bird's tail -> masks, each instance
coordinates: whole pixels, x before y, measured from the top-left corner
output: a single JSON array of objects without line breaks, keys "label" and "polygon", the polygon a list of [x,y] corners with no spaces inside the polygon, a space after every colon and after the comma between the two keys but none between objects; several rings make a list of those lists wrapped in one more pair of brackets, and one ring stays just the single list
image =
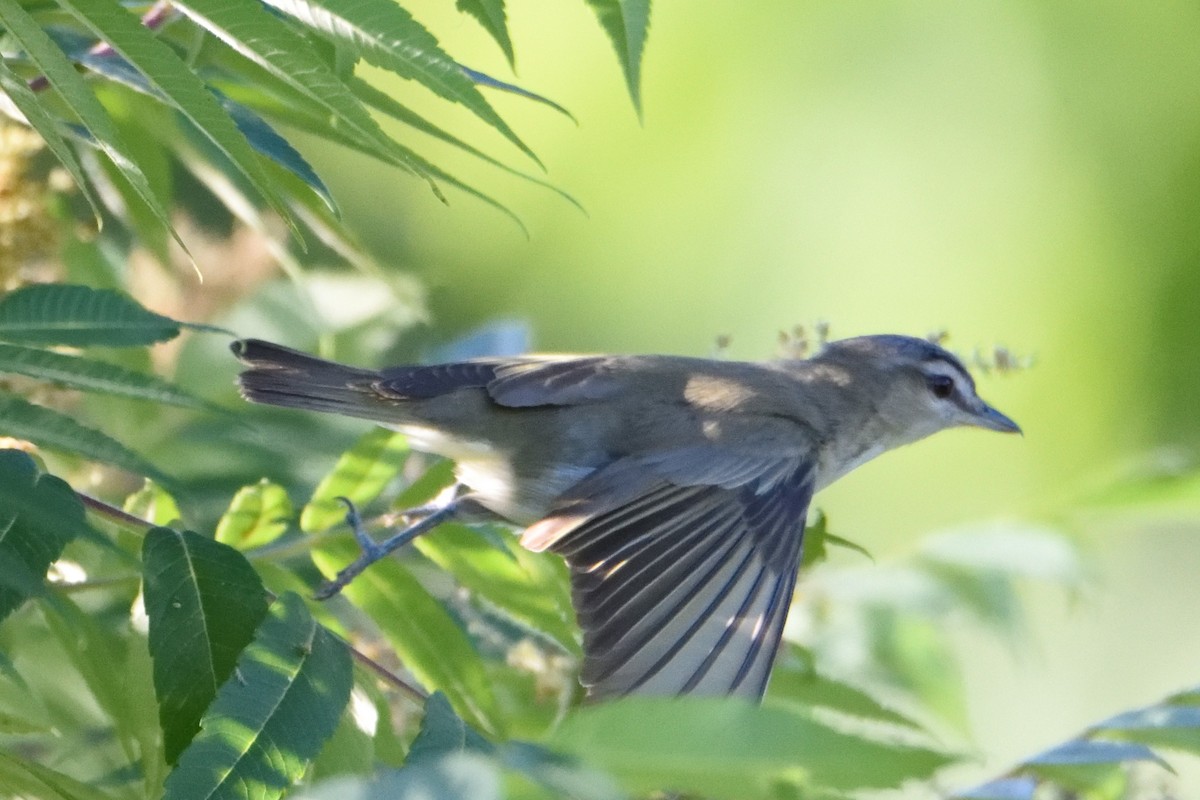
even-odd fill
[{"label": "bird's tail", "polygon": [[240,374],[238,381],[242,396],[251,402],[332,413],[363,418],[385,423],[402,421],[401,403],[389,402],[371,388],[381,377],[380,373],[324,360],[283,346],[256,339],[234,341],[231,347],[236,356],[249,367]]}]

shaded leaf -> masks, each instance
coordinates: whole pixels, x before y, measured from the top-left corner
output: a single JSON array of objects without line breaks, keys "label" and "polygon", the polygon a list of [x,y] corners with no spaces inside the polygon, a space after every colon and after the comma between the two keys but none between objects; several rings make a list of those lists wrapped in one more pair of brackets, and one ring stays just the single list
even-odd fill
[{"label": "shaded leaf", "polygon": [[536,163],[542,163],[487,102],[459,65],[442,51],[435,38],[404,9],[390,0],[266,0],[268,4],[293,17],[334,41],[350,44],[354,52],[372,64],[419,83],[444,99],[461,104],[498,131]]},{"label": "shaded leaf", "polygon": [[493,760],[476,753],[455,753],[403,768],[385,771],[367,777],[341,777],[326,781],[290,796],[302,800],[400,800],[500,800],[507,796],[503,789],[502,775],[499,767]]},{"label": "shaded leaf", "polygon": [[149,622],[149,645],[154,664],[154,679],[167,763],[174,763],[199,730],[200,720],[221,686],[229,677],[242,650],[249,643],[267,611],[266,591],[251,565],[234,549],[191,532],[158,527],[146,533],[143,549],[144,600]]},{"label": "shaded leaf", "polygon": [[[464,631],[442,605],[396,560],[384,559],[374,564],[347,586],[343,593],[375,622],[398,654],[403,664],[423,686],[432,691],[441,690],[446,694],[458,714],[485,732],[496,733],[501,729],[496,703],[479,655]],[[358,553],[353,542],[333,542],[313,551],[313,560],[327,576],[332,576]]]},{"label": "shaded leaf", "polygon": [[562,114],[573,122],[578,122],[575,118],[566,108],[550,99],[514,84],[502,81],[484,73],[462,66],[462,71],[477,85],[484,86],[513,94],[549,107]]},{"label": "shaded leaf", "polygon": [[419,731],[409,750],[409,763],[414,763],[423,759],[431,759],[448,753],[463,752],[477,752],[490,755],[496,751],[496,747],[468,725],[454,711],[450,702],[442,691],[435,691],[426,699],[424,714]]},{"label": "shaded leaf", "polygon": [[877,699],[861,689],[821,674],[817,671],[810,655],[797,645],[788,644],[785,657],[781,658],[774,668],[768,688],[770,697],[779,701],[799,703],[804,706],[823,708],[854,717],[917,729],[921,728],[914,720],[885,705]]},{"label": "shaded leaf", "polygon": [[952,796],[955,800],[1032,800],[1038,787],[1037,779],[1029,776],[1018,776],[998,779],[966,791]]},{"label": "shaded leaf", "polygon": [[11,342],[82,347],[100,346],[117,347],[146,345],[171,339],[179,334],[181,323],[148,310],[126,295],[114,291],[78,285],[42,283],[23,286],[0,297],[0,339]]},{"label": "shaded leaf", "polygon": [[59,556],[66,545],[87,527],[83,507],[71,487],[55,476],[39,473],[32,459],[20,450],[0,449],[0,620],[4,619],[32,596],[40,594],[44,577],[49,567]]},{"label": "shaded leaf", "polygon": [[88,459],[112,465],[133,473],[151,477],[162,484],[173,485],[173,480],[139,455],[105,434],[76,422],[74,418],[53,410],[29,403],[15,396],[0,394],[0,433],[33,442],[45,448],[75,454]]},{"label": "shaded leaf", "polygon": [[335,498],[346,497],[358,506],[364,505],[377,497],[387,484],[396,477],[407,459],[409,451],[406,438],[401,434],[377,426],[358,439],[352,447],[340,456],[332,471],[321,480],[308,503],[301,512],[300,527],[304,532],[311,533],[326,530],[345,521],[346,507]]},{"label": "shaded leaf", "polygon": [[926,778],[953,759],[944,752],[851,734],[833,729],[792,708],[776,705],[755,706],[734,698],[675,698],[629,698],[574,710],[553,736],[553,748],[570,753],[616,776],[626,789],[635,792],[662,790],[693,792],[708,797],[773,797],[776,784],[800,781],[801,785],[839,789],[894,788],[905,780]]},{"label": "shaded leaf", "polygon": [[285,489],[264,479],[257,484],[241,488],[233,498],[228,509],[218,522],[215,535],[217,541],[244,550],[270,543],[287,530],[288,521],[293,514],[293,508]]},{"label": "shaded leaf", "polygon": [[112,364],[40,349],[0,343],[0,372],[16,373],[65,387],[196,409],[207,409],[211,406],[180,388],[156,376],[138,372]]},{"label": "shaded leaf", "polygon": [[641,112],[640,82],[642,56],[649,22],[650,0],[587,0],[613,44],[624,73],[628,90],[635,108],[640,116]]},{"label": "shaded leaf", "polygon": [[216,699],[202,720],[200,733],[182,755],[166,783],[165,800],[248,800],[272,800],[279,797],[296,781],[333,732],[348,701],[352,682],[352,667],[347,647],[314,621],[297,595],[288,593],[279,598],[238,661],[233,676],[222,685]]}]

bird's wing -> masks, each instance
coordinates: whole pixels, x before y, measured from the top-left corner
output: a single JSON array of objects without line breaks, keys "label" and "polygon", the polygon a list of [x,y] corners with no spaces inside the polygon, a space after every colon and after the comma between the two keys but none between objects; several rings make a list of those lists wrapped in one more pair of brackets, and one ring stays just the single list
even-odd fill
[{"label": "bird's wing", "polygon": [[625,461],[600,470],[580,484],[547,519],[530,528],[523,540],[563,555],[570,566],[574,604],[584,636],[584,660],[581,679],[592,697],[613,697],[631,693],[737,695],[758,700],[765,690],[794,588],[807,509],[813,492],[813,466],[797,459],[760,477],[727,486],[663,476],[657,466]]}]

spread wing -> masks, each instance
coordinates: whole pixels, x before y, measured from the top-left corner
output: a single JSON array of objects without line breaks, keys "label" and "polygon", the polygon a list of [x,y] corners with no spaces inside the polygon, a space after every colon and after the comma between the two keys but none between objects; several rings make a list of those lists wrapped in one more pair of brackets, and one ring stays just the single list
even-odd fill
[{"label": "spread wing", "polygon": [[813,469],[808,463],[793,460],[785,471],[781,467],[735,486],[668,480],[651,467],[621,462],[599,471],[561,504],[561,510],[527,531],[526,538],[564,556],[570,566],[575,609],[584,635],[584,661],[581,679],[592,697],[609,697],[635,693],[669,695],[690,693],[715,695],[734,694],[757,700],[764,694],[794,588],[807,509],[813,493]]}]

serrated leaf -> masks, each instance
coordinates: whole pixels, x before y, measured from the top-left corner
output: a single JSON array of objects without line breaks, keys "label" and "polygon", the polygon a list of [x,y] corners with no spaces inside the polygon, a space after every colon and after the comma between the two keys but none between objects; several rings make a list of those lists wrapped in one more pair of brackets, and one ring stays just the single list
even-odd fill
[{"label": "serrated leaf", "polygon": [[492,157],[430,122],[392,97],[357,77],[350,77],[349,86],[356,96],[372,108],[437,140],[453,146],[510,174],[552,191],[582,211],[584,207],[573,196],[550,183],[530,174],[515,169]]},{"label": "serrated leaf", "polygon": [[432,532],[417,539],[413,545],[438,566],[452,574],[459,583],[488,605],[532,630],[549,636],[567,652],[579,653],[565,568],[560,558],[551,554],[532,553],[518,546],[510,548],[504,538],[494,545],[477,531],[462,525],[442,525]]},{"label": "serrated leaf", "polygon": [[0,87],[21,113],[29,125],[41,135],[47,146],[66,170],[90,206],[98,228],[102,222],[99,202],[84,175],[82,167],[74,150],[59,131],[59,121],[51,117],[26,82],[11,70],[4,59],[0,57]]},{"label": "serrated leaf", "polygon": [[503,52],[510,66],[515,68],[515,57],[511,40],[508,30],[504,0],[457,0],[456,7],[461,11],[469,14],[474,17],[487,32],[491,35]]},{"label": "serrated leaf", "polygon": [[153,375],[137,372],[112,364],[40,349],[0,343],[0,373],[14,373],[70,388],[195,409],[207,409],[209,405],[178,387]]},{"label": "serrated leaf", "polygon": [[326,530],[344,521],[346,509],[336,498],[344,496],[360,507],[374,499],[399,473],[409,454],[407,441],[403,435],[377,426],[363,436],[339,458],[332,471],[321,480],[300,516],[300,527],[303,532],[310,533]]},{"label": "serrated leaf", "polygon": [[295,223],[245,137],[196,73],[169,47],[144,26],[137,17],[116,2],[97,0],[58,0],[58,4],[69,11],[147,79],[153,87],[177,109],[221,151],[254,188],[300,236]]},{"label": "serrated leaf", "polygon": [[[177,5],[184,13],[235,50],[321,107],[329,119],[335,119],[367,144],[383,152],[394,151],[395,144],[338,77],[313,50],[306,39],[257,4],[231,4],[217,0],[190,0]],[[301,178],[305,175],[293,170]]]},{"label": "serrated leaf", "polygon": [[370,63],[410,80],[415,80],[444,99],[461,104],[500,133],[541,167],[541,162],[490,105],[458,64],[442,51],[435,38],[404,9],[390,0],[265,0],[269,4],[333,41],[349,44],[357,54]]},{"label": "serrated leaf", "polygon": [[640,85],[642,56],[649,23],[650,0],[587,0],[608,35],[620,61],[630,96],[636,111],[641,115]]},{"label": "serrated leaf", "polygon": [[0,339],[10,342],[83,347],[98,346],[120,347],[146,345],[171,339],[180,333],[181,323],[148,310],[126,295],[114,291],[78,285],[45,283],[26,285],[0,297]]},{"label": "serrated leaf", "polygon": [[774,797],[774,782],[800,780],[803,787],[819,786],[840,790],[895,787],[905,780],[926,778],[953,760],[944,752],[851,734],[830,727],[795,709],[774,705],[755,706],[734,698],[642,698],[638,697],[575,709],[553,735],[552,746],[616,776],[626,789],[636,792],[663,790],[691,792],[714,798]]},{"label": "serrated leaf", "polygon": [[566,108],[550,99],[515,84],[503,81],[482,72],[460,65],[461,69],[476,85],[483,86],[519,96],[546,106],[558,112],[577,124],[579,123],[575,118]]},{"label": "serrated leaf", "polygon": [[143,548],[144,601],[149,621],[149,639],[166,761],[173,764],[198,732],[201,717],[232,672],[239,655],[250,641],[267,612],[266,594],[259,577],[247,561],[236,550],[191,532],[158,527],[146,533]]},{"label": "serrated leaf", "polygon": [[20,450],[0,449],[0,621],[34,595],[40,593],[46,572],[68,543],[87,527],[83,507],[71,487],[55,476],[39,473],[32,459]]},{"label": "serrated leaf", "polygon": [[[394,560],[384,559],[374,564],[345,588],[344,595],[369,615],[397,652],[406,668],[428,689],[443,691],[462,717],[486,732],[495,733],[500,730],[498,710],[479,655],[462,629],[446,610],[410,573]],[[327,576],[331,576],[353,559],[358,549],[350,542],[333,542],[313,551],[313,560]]]},{"label": "serrated leaf", "polygon": [[73,454],[121,468],[132,473],[150,477],[161,483],[172,485],[173,480],[145,459],[122,444],[97,430],[84,426],[65,414],[40,406],[35,405],[15,396],[0,394],[0,433],[33,442],[45,448]]},{"label": "serrated leaf", "polygon": [[16,2],[0,2],[0,23],[21,47],[34,65],[42,72],[48,83],[78,118],[96,146],[119,168],[159,221],[186,253],[187,248],[172,225],[166,206],[168,198],[161,198],[155,193],[142,168],[91,88],[72,63],[32,16]]},{"label": "serrated leaf", "polygon": [[293,512],[291,502],[284,488],[264,479],[257,484],[241,488],[233,498],[228,509],[218,522],[215,535],[216,541],[245,550],[269,543],[285,532]]},{"label": "serrated leaf", "polygon": [[298,779],[336,728],[338,720],[349,699],[353,676],[349,652],[344,644],[313,620],[300,597],[290,593],[281,596],[273,605],[254,638],[238,660],[234,674],[223,685],[201,723],[201,731],[180,758],[176,767],[166,781],[165,800],[276,800]]}]

